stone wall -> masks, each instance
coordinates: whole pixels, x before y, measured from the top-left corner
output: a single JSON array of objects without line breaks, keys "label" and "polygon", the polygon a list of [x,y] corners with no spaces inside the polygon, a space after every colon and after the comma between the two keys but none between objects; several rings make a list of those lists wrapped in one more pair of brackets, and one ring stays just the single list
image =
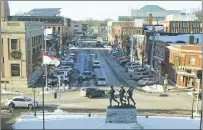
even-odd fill
[{"label": "stone wall", "polygon": [[137,123],[137,119],[136,108],[108,108],[106,112],[106,123],[121,123],[119,124],[124,123]]}]

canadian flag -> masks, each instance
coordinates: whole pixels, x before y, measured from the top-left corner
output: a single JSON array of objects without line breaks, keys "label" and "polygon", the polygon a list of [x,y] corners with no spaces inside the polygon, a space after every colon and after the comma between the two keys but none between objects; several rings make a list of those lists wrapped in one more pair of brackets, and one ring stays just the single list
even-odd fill
[{"label": "canadian flag", "polygon": [[43,64],[52,65],[59,66],[60,64],[60,60],[53,56],[49,56],[46,52],[43,52]]}]

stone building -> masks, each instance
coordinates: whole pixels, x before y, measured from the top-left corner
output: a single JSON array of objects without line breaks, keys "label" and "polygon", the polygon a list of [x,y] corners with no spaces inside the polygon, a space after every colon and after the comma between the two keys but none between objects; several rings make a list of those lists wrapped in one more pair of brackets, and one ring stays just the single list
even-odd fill
[{"label": "stone building", "polygon": [[30,74],[31,74],[37,69],[41,67],[42,58],[41,51],[43,43],[44,35],[44,30],[43,26],[44,24],[40,22],[34,22],[12,21],[3,21],[1,24],[2,33],[1,37],[2,45],[2,58],[3,58],[1,71],[2,75],[1,84],[6,87],[11,88],[11,87],[16,90],[20,87],[26,87],[28,86],[29,78]]}]

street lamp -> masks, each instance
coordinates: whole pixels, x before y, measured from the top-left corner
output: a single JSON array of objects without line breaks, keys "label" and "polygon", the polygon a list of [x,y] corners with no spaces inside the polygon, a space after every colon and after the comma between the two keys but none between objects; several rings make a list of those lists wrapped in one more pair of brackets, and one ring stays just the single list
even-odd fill
[{"label": "street lamp", "polygon": [[32,90],[33,90],[34,100],[34,116],[36,116],[36,112],[35,99],[35,95],[36,89],[35,85],[33,85]]},{"label": "street lamp", "polygon": [[193,89],[192,94],[192,99],[193,97],[192,102],[192,111],[191,109],[192,113],[191,111],[192,116],[191,114],[191,119],[193,119],[193,112],[194,106],[195,94],[195,89]]}]

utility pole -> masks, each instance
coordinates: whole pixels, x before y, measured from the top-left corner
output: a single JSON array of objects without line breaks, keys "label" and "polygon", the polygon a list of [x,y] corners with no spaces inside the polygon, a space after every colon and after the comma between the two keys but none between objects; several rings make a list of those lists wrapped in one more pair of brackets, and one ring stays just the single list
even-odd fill
[{"label": "utility pole", "polygon": [[198,88],[197,95],[196,108],[196,114],[198,114],[198,110],[199,98],[200,85],[200,79],[198,79]]},{"label": "utility pole", "polygon": [[152,30],[153,34],[153,40],[151,52],[150,65],[150,69],[152,69],[152,65],[153,57],[154,49],[155,39],[155,35],[156,29],[155,31],[154,25]]},{"label": "utility pole", "polygon": [[61,88],[61,79],[60,75],[58,76],[59,82],[59,90],[58,103],[58,110],[60,110],[60,104],[61,94],[61,90],[60,92]]},{"label": "utility pole", "polygon": [[130,52],[131,50],[130,55],[130,59],[132,63],[133,60],[133,42],[134,40],[132,36],[131,41],[131,48]]}]

